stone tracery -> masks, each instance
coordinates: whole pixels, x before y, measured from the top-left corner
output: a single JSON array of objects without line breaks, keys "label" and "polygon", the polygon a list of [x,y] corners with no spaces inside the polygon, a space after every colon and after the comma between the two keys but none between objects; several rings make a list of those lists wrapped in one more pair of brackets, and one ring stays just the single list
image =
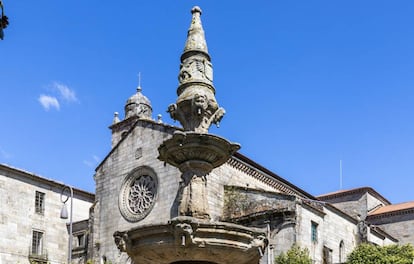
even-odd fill
[{"label": "stone tracery", "polygon": [[147,175],[142,175],[134,181],[130,188],[129,193],[128,200],[128,204],[131,211],[137,214],[141,214],[151,207],[152,203],[154,199],[155,191],[156,185],[155,187],[155,182],[151,176]]},{"label": "stone tracery", "polygon": [[119,208],[121,213],[127,221],[135,222],[140,220],[144,218],[151,210],[155,202],[157,194],[157,184],[158,186],[156,175],[151,168],[144,166],[145,167],[140,167],[132,171],[126,178],[121,188],[119,199]]}]

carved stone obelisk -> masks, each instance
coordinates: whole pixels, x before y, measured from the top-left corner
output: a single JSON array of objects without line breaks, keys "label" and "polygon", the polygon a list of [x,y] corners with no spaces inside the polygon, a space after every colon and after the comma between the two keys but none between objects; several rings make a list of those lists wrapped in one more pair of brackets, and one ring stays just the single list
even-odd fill
[{"label": "carved stone obelisk", "polygon": [[213,70],[200,18],[201,9],[195,6],[192,10],[192,21],[189,29],[186,44],[181,59],[180,71],[178,76],[179,86],[177,90],[178,98],[176,103],[169,106],[168,111],[173,119],[178,120],[184,128],[184,132],[176,132],[171,139],[164,142],[159,148],[159,159],[179,168],[182,173],[182,179],[179,191],[179,215],[206,219],[210,219],[207,198],[207,175],[215,168],[226,162],[231,155],[241,147],[237,144],[233,144],[222,138],[208,134],[209,127],[213,124],[218,124],[225,112],[223,108],[219,107],[215,97],[215,89],[213,85]]}]

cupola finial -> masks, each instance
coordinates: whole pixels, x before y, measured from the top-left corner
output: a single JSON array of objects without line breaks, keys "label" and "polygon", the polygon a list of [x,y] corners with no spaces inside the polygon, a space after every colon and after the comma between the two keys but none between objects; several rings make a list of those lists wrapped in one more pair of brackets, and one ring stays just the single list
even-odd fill
[{"label": "cupola finial", "polygon": [[137,92],[141,92],[142,91],[141,82],[141,72],[139,72],[138,75],[138,81]]},{"label": "cupola finial", "polygon": [[125,105],[125,119],[127,119],[131,117],[137,117],[143,119],[151,119],[152,113],[152,108],[150,100],[145,96],[142,94],[141,79],[141,72],[139,72],[138,75],[138,84],[137,89],[135,94],[130,97],[127,101]]}]

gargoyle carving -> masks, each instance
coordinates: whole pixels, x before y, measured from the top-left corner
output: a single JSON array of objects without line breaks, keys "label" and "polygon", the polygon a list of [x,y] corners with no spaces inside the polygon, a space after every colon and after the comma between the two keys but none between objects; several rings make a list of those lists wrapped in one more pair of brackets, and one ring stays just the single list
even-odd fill
[{"label": "gargoyle carving", "polygon": [[193,235],[193,229],[191,225],[187,223],[179,223],[174,226],[174,236],[177,243],[183,246],[189,245],[190,244],[194,244]]},{"label": "gargoyle carving", "polygon": [[116,244],[118,249],[122,252],[126,252],[127,248],[127,246],[130,242],[128,236],[126,232],[122,232],[116,231],[113,235],[115,243]]}]

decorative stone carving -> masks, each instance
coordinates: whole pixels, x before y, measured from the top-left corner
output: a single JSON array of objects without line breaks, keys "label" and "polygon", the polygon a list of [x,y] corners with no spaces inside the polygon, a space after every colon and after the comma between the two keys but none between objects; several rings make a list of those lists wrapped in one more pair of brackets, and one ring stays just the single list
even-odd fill
[{"label": "decorative stone carving", "polygon": [[233,144],[222,138],[208,134],[208,130],[212,124],[218,125],[225,113],[224,109],[218,106],[215,96],[215,89],[213,85],[213,71],[210,57],[208,52],[200,17],[201,9],[195,6],[192,10],[192,21],[188,33],[184,51],[182,55],[179,76],[179,86],[177,90],[178,98],[175,104],[171,104],[168,108],[171,117],[181,123],[185,132],[176,132],[171,139],[164,141],[159,148],[159,159],[179,168],[182,173],[179,191],[179,215],[205,219],[209,219],[209,212],[207,198],[207,176],[210,171],[226,162],[232,154],[241,147],[237,144]]},{"label": "decorative stone carving", "polygon": [[119,206],[121,214],[129,221],[134,222],[138,221],[142,219],[149,213],[152,208],[156,198],[157,194],[157,179],[155,174],[153,170],[148,167],[139,167],[131,172],[126,178],[121,188],[119,199]]},{"label": "decorative stone carving", "polygon": [[193,235],[193,227],[188,223],[178,222],[180,223],[176,223],[173,227],[174,229],[174,233],[175,240],[178,245],[184,246],[192,244],[194,244]]},{"label": "decorative stone carving", "polygon": [[147,264],[168,264],[184,260],[199,261],[218,263],[257,264],[263,253],[268,243],[265,233],[256,228],[249,228],[231,223],[206,221],[191,217],[178,217],[171,219],[167,224],[153,225],[148,225],[134,228],[126,232],[115,232],[114,237],[122,249],[126,244],[126,250],[130,256],[134,263]]},{"label": "decorative stone carving", "polygon": [[207,44],[206,43],[204,31],[202,26],[200,17],[202,13],[200,7],[196,6],[194,7],[193,7],[191,11],[192,15],[192,19],[190,27],[188,31],[187,38],[185,45],[184,50],[182,57],[186,57],[187,53],[192,53],[190,52],[196,51],[199,53],[203,53],[210,59],[208,52]]},{"label": "decorative stone carving", "polygon": [[143,155],[141,146],[140,148],[137,148],[135,152],[135,159],[140,159]]},{"label": "decorative stone carving", "polygon": [[213,78],[213,71],[211,62],[202,56],[192,56],[194,57],[187,58],[182,62],[180,66],[179,79],[180,84],[185,83],[191,81],[206,81],[212,84]]},{"label": "decorative stone carving", "polygon": [[357,225],[358,229],[358,231],[359,237],[361,242],[367,242],[368,236],[368,226],[364,220],[360,220]]},{"label": "decorative stone carving", "polygon": [[[180,83],[177,90],[178,98],[175,104],[169,106],[168,111],[173,119],[179,120],[184,128],[184,132],[176,131],[171,138],[164,141],[158,149],[159,153],[158,159],[177,168],[182,172],[178,198],[178,217],[172,219],[167,223],[138,226],[129,230],[126,237],[118,234],[117,243],[122,250],[126,243],[126,250],[134,263],[147,264],[166,264],[186,262],[256,264],[258,263],[267,244],[266,236],[261,230],[230,223],[210,221],[207,194],[207,184],[208,174],[215,168],[223,164],[239,149],[240,145],[232,143],[223,138],[207,133],[211,124],[218,124],[225,112],[223,108],[218,107],[215,97],[215,90],[212,83],[213,73],[200,19],[201,9],[195,6],[192,10],[193,16],[186,43],[181,59],[181,66],[179,76]],[[146,180],[141,181],[139,176],[152,174],[140,173],[136,178],[126,180],[125,186],[121,193],[123,207],[129,210],[120,211],[128,217],[132,214],[141,212],[135,202],[130,205],[131,197],[135,201],[135,193],[141,194],[139,187]]]},{"label": "decorative stone carving", "polygon": [[165,141],[159,148],[159,159],[179,168],[182,173],[181,177],[182,179],[179,190],[179,215],[191,216],[204,219],[209,219],[209,213],[207,197],[207,176],[213,168],[217,167],[225,163],[232,154],[240,148],[239,144],[231,143],[224,139],[214,135],[189,132],[175,132],[172,138]]},{"label": "decorative stone carving", "polygon": [[225,113],[224,109],[218,106],[215,96],[215,89],[213,85],[213,70],[208,52],[203,29],[200,21],[201,9],[195,6],[192,10],[193,17],[191,25],[188,32],[187,41],[181,59],[180,71],[178,76],[179,82],[179,86],[177,90],[178,98],[176,104],[171,104],[168,108],[171,118],[180,122],[185,131],[192,131],[200,133],[207,133],[209,128],[213,124],[218,125]]},{"label": "decorative stone carving", "polygon": [[113,235],[115,243],[120,251],[121,252],[126,252],[127,248],[127,243],[129,246],[130,242],[130,239],[129,241],[128,235],[126,232],[122,232],[116,231]]}]

